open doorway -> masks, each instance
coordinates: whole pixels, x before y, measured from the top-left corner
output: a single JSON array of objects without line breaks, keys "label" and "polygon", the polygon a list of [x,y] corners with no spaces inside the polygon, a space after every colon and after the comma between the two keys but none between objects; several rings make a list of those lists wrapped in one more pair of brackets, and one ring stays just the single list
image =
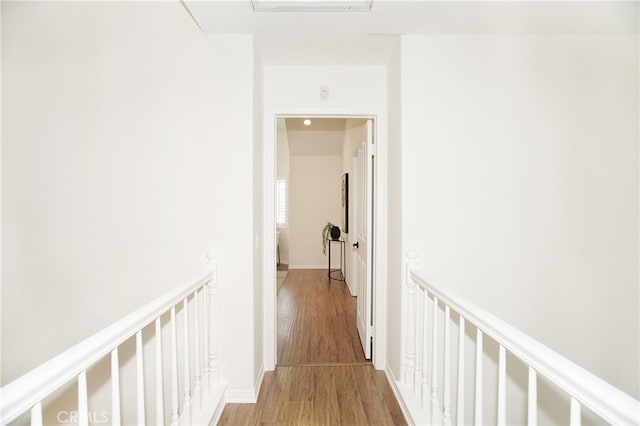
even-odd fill
[{"label": "open doorway", "polygon": [[[300,363],[357,362],[372,359],[372,315],[373,239],[373,166],[375,162],[373,150],[373,120],[368,117],[279,116],[276,120],[275,209],[277,279],[277,365]],[[340,236],[332,241],[324,240],[321,231],[329,222],[340,230]]]}]

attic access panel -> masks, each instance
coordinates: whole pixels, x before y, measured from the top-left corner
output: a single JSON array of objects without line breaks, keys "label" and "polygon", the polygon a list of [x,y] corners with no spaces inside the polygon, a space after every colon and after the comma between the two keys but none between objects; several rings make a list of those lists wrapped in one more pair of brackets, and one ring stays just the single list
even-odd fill
[{"label": "attic access panel", "polygon": [[259,12],[367,12],[371,10],[372,0],[252,0],[254,11]]}]

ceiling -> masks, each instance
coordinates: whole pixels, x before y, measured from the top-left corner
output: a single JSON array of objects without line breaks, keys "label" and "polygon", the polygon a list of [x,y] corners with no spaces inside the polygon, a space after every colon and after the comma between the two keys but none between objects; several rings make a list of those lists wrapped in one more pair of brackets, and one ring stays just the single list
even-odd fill
[{"label": "ceiling", "polygon": [[463,34],[531,34],[542,35],[565,34],[601,34],[638,33],[640,2],[636,1],[516,1],[506,0],[492,1],[470,0],[426,1],[374,0],[371,12],[254,12],[250,0],[183,0],[190,14],[205,34],[254,33],[256,46],[265,65],[305,64],[310,65],[385,65],[398,44],[399,35],[408,34],[446,35]]},{"label": "ceiling", "polygon": [[343,153],[343,142],[345,135],[345,131],[351,128],[365,125],[367,119],[345,118],[309,117],[311,124],[307,126],[303,121],[308,117],[288,117],[285,118],[279,117],[278,122],[279,129],[286,130],[290,156],[327,155],[334,155],[341,156]]},{"label": "ceiling", "polygon": [[342,118],[332,118],[312,117],[307,118],[312,122],[310,125],[305,125],[304,120],[308,117],[286,117],[284,120],[287,131],[345,131],[346,119]]},{"label": "ceiling", "polygon": [[281,118],[286,129],[289,152],[290,156],[325,155],[342,155],[343,149],[343,142],[346,119],[342,118],[332,118],[310,117],[311,123],[309,126],[303,124],[306,117],[289,117],[287,118]]}]

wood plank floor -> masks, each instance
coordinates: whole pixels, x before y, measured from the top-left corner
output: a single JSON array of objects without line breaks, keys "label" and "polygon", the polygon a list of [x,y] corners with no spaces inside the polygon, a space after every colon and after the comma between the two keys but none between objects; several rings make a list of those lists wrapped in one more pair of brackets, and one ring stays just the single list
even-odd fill
[{"label": "wood plank floor", "polygon": [[289,270],[285,280],[279,291],[277,299],[278,317],[278,366],[336,363],[360,363],[366,361],[359,338],[356,325],[356,298],[351,296],[346,284],[334,280],[328,281],[326,270]]},{"label": "wood plank floor", "polygon": [[352,297],[344,283],[327,279],[326,270],[290,270],[278,294],[278,365],[275,371],[265,373],[257,404],[227,404],[218,425],[407,425],[384,373],[376,370],[364,357],[356,326],[356,298]]},{"label": "wood plank floor", "polygon": [[265,374],[257,404],[227,404],[218,425],[407,425],[385,376],[384,372],[375,370],[371,365],[344,365],[342,366],[325,366],[277,367],[276,371]]}]

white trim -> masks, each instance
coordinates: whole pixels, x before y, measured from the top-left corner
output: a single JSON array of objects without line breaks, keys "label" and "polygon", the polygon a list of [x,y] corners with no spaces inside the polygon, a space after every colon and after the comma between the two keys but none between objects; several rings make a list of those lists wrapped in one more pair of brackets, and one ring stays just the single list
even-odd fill
[{"label": "white trim", "polygon": [[276,274],[275,232],[275,198],[277,117],[306,116],[373,118],[376,149],[375,181],[377,186],[375,211],[374,248],[375,263],[373,296],[374,302],[374,333],[373,366],[379,370],[384,370],[386,361],[386,332],[387,256],[386,238],[387,234],[387,145],[387,113],[385,107],[371,107],[354,110],[341,108],[324,109],[320,108],[291,108],[279,106],[265,106],[263,120],[264,139],[263,148],[263,239],[264,245],[263,270],[266,277],[264,287],[263,325],[265,368],[268,371],[274,370],[277,361]]},{"label": "white trim", "polygon": [[347,12],[351,13],[356,12],[369,12],[371,9],[372,0],[308,0],[304,1],[296,0],[251,0],[255,12],[269,12],[273,13],[280,12]]},{"label": "white trim", "polygon": [[260,367],[260,368],[257,374],[253,389],[239,390],[227,390],[225,394],[225,403],[255,403],[257,402],[262,383],[265,375],[264,362]]},{"label": "white trim", "polygon": [[[211,394],[210,395],[204,394],[203,396],[201,413],[193,413],[194,417],[190,419],[192,424],[217,424],[223,412],[226,402],[226,384],[220,384],[215,386]],[[180,416],[179,424],[183,424],[188,418],[184,411]]]},{"label": "white trim", "polygon": [[263,298],[263,344],[264,366],[265,370],[270,371],[275,370],[277,341],[276,316],[276,294],[277,282],[275,236],[276,231],[275,220],[275,194],[277,131],[276,115],[265,110],[263,118],[263,130],[264,134],[263,143],[263,237],[263,271],[265,276]]},{"label": "white trim", "polygon": [[254,389],[246,389],[244,390],[239,389],[235,390],[227,390],[225,394],[225,404],[230,403],[256,403],[257,401]]},{"label": "white trim", "polygon": [[322,269],[326,270],[328,265],[327,264],[319,265],[306,265],[302,264],[304,265],[290,265],[289,264],[288,269]]},{"label": "white trim", "polygon": [[407,405],[404,400],[400,391],[398,387],[398,381],[395,377],[388,363],[387,363],[384,371],[388,381],[392,389],[394,395],[406,420],[408,425],[413,426],[416,424],[412,417]]},{"label": "white trim", "polygon": [[[223,412],[226,405],[226,395],[225,388],[223,388],[221,397],[217,399],[217,403],[214,410],[213,414],[208,424],[212,424],[214,425],[218,424]],[[197,419],[195,419],[194,424],[198,424]]]},{"label": "white trim", "polygon": [[374,255],[373,294],[374,310],[373,314],[374,334],[374,341],[372,359],[374,367],[378,370],[384,370],[386,364],[387,300],[388,281],[387,272],[387,191],[388,177],[387,173],[388,147],[388,126],[386,111],[378,114],[374,118],[373,137],[375,148],[375,170],[374,183],[375,187],[374,194],[375,198],[374,217]]},{"label": "white trim", "polygon": [[258,372],[254,386],[254,392],[256,401],[258,399],[261,387],[264,377],[265,373],[264,364],[263,362]]}]

